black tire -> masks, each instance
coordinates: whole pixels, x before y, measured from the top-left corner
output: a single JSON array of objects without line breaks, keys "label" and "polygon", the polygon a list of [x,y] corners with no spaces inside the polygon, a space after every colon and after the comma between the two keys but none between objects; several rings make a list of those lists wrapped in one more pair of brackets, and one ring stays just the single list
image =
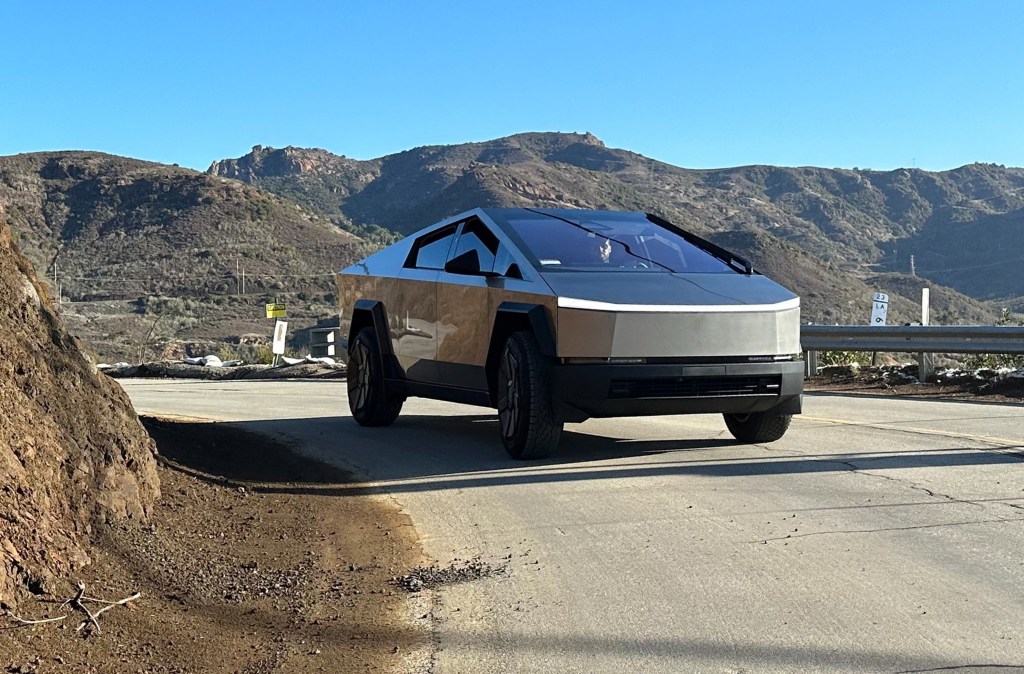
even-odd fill
[{"label": "black tire", "polygon": [[768,411],[759,413],[741,414],[724,414],[725,423],[733,436],[741,442],[751,444],[777,441],[783,437],[790,425],[792,418],[792,414],[778,414]]},{"label": "black tire", "polygon": [[536,459],[548,456],[558,445],[563,427],[562,422],[555,422],[548,381],[548,364],[541,352],[533,333],[523,331],[512,334],[504,345],[498,364],[497,381],[497,400],[500,430],[504,446],[510,455],[517,459]]},{"label": "black tire", "polygon": [[347,379],[349,407],[353,418],[362,426],[375,427],[392,425],[400,412],[405,399],[388,395],[385,385],[381,350],[374,329],[369,326],[359,331],[349,348]]}]

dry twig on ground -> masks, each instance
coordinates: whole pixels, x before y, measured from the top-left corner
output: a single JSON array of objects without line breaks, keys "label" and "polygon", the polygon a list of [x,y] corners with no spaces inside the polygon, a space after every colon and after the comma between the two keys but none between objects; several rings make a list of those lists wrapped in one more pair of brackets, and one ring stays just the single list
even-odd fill
[{"label": "dry twig on ground", "polygon": [[66,619],[66,615],[53,618],[47,618],[31,620],[21,618],[8,609],[4,611],[4,615],[17,623],[17,626],[28,626],[60,621]]},{"label": "dry twig on ground", "polygon": [[[59,608],[67,606],[82,613],[86,616],[75,630],[80,631],[90,623],[98,634],[101,630],[98,620],[98,616],[114,607],[127,604],[142,597],[142,592],[137,592],[123,599],[112,601],[85,596],[85,585],[82,581],[76,584],[77,590],[75,595],[64,601]],[[58,617],[29,620],[21,618],[8,609],[3,614],[18,624],[14,627],[28,626],[61,621],[67,618],[67,614]],[[106,605],[93,612],[87,607],[84,602],[92,602]]]}]

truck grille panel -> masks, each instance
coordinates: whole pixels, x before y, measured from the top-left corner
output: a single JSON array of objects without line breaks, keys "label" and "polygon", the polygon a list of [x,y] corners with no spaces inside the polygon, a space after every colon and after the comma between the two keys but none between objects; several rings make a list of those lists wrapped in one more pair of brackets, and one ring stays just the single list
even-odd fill
[{"label": "truck grille panel", "polygon": [[711,397],[779,394],[781,385],[781,376],[733,376],[731,377],[696,377],[633,379],[615,379],[610,382],[608,397],[613,399]]}]

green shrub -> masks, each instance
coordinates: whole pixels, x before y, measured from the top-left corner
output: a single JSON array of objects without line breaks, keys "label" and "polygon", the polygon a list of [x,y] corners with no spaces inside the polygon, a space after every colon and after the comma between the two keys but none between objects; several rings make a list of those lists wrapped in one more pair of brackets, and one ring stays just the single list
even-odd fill
[{"label": "green shrub", "polygon": [[[995,370],[1006,367],[1006,368],[1019,369],[1024,368],[1024,355],[994,354],[969,354],[964,356],[963,364],[966,369],[979,369],[986,368]],[[1019,326],[1024,326],[1024,320],[1015,317],[1007,308],[1003,308],[999,319],[994,324],[998,326],[1006,326],[1015,324]]]},{"label": "green shrub", "polygon": [[824,351],[818,352],[818,363],[820,366],[837,365],[846,365],[856,363],[863,366],[870,365],[871,361],[871,352],[847,351],[836,350],[834,351]]},{"label": "green shrub", "polygon": [[239,354],[237,349],[231,345],[226,343],[221,345],[217,348],[216,355],[223,361],[245,360]]}]

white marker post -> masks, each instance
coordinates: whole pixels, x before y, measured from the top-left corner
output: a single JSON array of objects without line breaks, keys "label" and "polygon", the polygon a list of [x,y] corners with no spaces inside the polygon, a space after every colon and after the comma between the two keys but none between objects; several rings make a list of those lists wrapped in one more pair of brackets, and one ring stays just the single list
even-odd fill
[{"label": "white marker post", "polygon": [[279,357],[285,353],[285,345],[287,330],[287,321],[277,320],[275,326],[272,347],[272,352],[274,355],[274,366],[276,366]]},{"label": "white marker post", "polygon": [[[887,311],[889,300],[888,294],[884,293],[875,293],[873,296],[871,318],[869,324],[873,326],[885,326],[887,318]],[[872,367],[877,366],[877,352],[872,352]]]},{"label": "white marker post", "polygon": [[873,297],[870,325],[881,326],[886,325],[887,317],[887,311],[889,300],[889,296],[885,293],[875,293]]},{"label": "white marker post", "polygon": [[[919,366],[919,381],[924,383],[930,375],[932,368],[932,357],[930,353],[921,352],[918,354]],[[925,326],[929,325],[930,315],[930,288],[922,288],[921,321],[921,325]]]}]

